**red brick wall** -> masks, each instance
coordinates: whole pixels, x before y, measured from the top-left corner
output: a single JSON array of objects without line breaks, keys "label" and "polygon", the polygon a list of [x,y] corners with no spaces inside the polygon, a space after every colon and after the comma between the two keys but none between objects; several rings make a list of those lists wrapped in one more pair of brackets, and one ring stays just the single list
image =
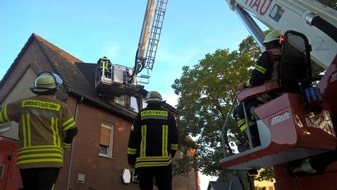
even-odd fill
[{"label": "red brick wall", "polygon": [[[124,168],[128,168],[127,157],[127,147],[130,127],[132,121],[128,121],[93,107],[86,105],[84,101],[83,103],[78,104],[77,121],[79,132],[75,139],[73,155],[73,158],[69,188],[73,190],[94,189],[100,190],[111,189],[113,186],[113,189],[138,189],[138,183],[123,184],[121,180],[121,173]],[[113,159],[99,156],[100,128],[103,121],[115,124],[114,136]],[[178,176],[173,178],[173,186],[175,190],[196,190],[198,186],[198,177],[196,171],[191,171],[187,176]],[[67,180],[70,150],[67,150],[65,158],[65,165],[62,170],[56,186],[56,190],[64,190],[67,186]],[[76,99],[69,97],[67,102],[75,114],[76,106]],[[79,173],[85,174],[85,183],[77,183],[77,178]]]},{"label": "red brick wall", "polygon": [[[111,189],[112,186],[115,189],[135,189],[138,184],[132,184],[126,185],[121,182],[121,173],[124,168],[128,168],[127,157],[127,144],[131,122],[118,117],[93,107],[89,106],[84,102],[79,104],[78,103],[77,116],[77,123],[79,130],[79,132],[75,139],[73,149],[73,159],[70,180],[70,189],[103,189]],[[108,158],[99,156],[100,129],[102,122],[107,122],[115,125],[114,134],[113,158]],[[64,168],[61,172],[56,188],[58,190],[64,190],[67,186],[67,179],[70,153],[70,149],[66,154],[65,158],[66,162]],[[67,101],[75,114],[76,100],[69,97]],[[78,173],[85,174],[85,183],[77,183]]]}]

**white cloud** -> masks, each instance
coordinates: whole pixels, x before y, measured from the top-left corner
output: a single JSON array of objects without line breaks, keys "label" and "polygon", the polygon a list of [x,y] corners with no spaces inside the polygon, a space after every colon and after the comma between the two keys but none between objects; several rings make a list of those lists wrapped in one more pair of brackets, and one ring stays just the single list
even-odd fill
[{"label": "white cloud", "polygon": [[166,100],[167,103],[174,107],[176,107],[176,106],[178,102],[178,96],[173,93],[169,94],[162,94],[163,100]]}]

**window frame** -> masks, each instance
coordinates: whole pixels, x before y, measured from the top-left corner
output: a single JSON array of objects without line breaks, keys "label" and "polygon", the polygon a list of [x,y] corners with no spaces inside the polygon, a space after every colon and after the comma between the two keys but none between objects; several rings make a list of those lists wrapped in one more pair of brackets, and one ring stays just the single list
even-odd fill
[{"label": "window frame", "polygon": [[[110,134],[109,139],[110,139],[109,146],[108,146],[101,144],[102,133],[101,135],[100,133],[99,146],[99,156],[110,158],[113,158],[113,156],[114,134],[115,125],[111,123],[103,122],[102,121],[100,131],[102,131],[102,128],[106,128],[110,130]],[[106,147],[107,152],[106,154],[101,152],[101,149],[103,146]]]},{"label": "window frame", "polygon": [[124,95],[122,95],[118,97],[114,97],[114,101],[118,104],[125,107],[126,105],[126,96]]}]

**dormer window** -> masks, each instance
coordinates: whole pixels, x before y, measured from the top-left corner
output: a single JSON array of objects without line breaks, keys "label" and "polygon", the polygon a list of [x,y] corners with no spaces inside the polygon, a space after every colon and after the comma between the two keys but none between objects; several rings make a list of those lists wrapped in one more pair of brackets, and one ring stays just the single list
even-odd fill
[{"label": "dormer window", "polygon": [[136,97],[132,96],[130,102],[130,109],[133,111],[138,112],[140,109],[138,103],[139,102]]},{"label": "dormer window", "polygon": [[143,107],[147,105],[142,97],[138,96],[133,96],[121,95],[123,96],[114,97],[113,100],[114,103],[123,106],[127,109],[129,109],[135,112],[139,112]]},{"label": "dormer window", "polygon": [[115,102],[123,106],[126,106],[126,99],[124,95],[122,95],[118,97],[115,97]]}]

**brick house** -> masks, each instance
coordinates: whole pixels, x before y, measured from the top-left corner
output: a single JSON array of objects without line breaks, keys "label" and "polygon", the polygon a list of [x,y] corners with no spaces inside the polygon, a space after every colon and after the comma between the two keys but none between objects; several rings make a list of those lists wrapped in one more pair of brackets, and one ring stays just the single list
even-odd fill
[{"label": "brick house", "polygon": [[[11,66],[3,78],[0,83],[0,101],[1,105],[23,98],[34,95],[29,89],[32,85],[38,73],[45,71],[50,71],[58,74],[64,81],[61,89],[57,92],[56,96],[60,99],[68,104],[72,111],[76,120],[79,132],[74,141],[72,148],[65,152],[65,161],[56,185],[56,190],[62,190],[67,189],[76,190],[93,189],[91,190],[120,189],[138,189],[138,184],[133,182],[125,183],[121,177],[123,169],[129,169],[127,162],[127,143],[131,124],[138,110],[142,109],[143,103],[143,99],[148,91],[141,89],[135,94],[131,96],[110,97],[110,99],[103,98],[96,93],[94,84],[96,64],[84,62],[61,49],[35,34],[32,34]],[[173,180],[173,189],[182,190],[193,189],[199,189],[198,182],[198,175],[196,171],[191,171],[188,175],[180,176],[175,176]],[[12,141],[18,141],[17,131],[18,129],[16,122],[0,126],[0,137],[4,137]],[[165,104],[165,107],[177,115],[175,110],[172,106]]]}]

